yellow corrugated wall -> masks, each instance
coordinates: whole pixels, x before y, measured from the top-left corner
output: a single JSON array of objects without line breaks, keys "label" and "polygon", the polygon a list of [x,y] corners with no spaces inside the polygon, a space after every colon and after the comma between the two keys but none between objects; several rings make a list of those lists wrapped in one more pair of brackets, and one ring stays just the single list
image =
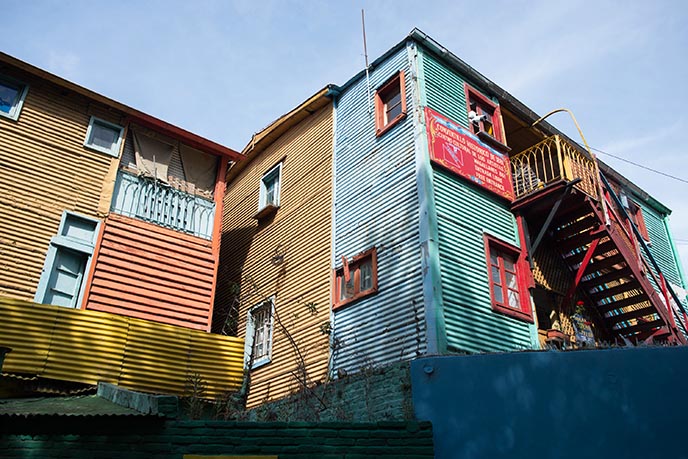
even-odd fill
[{"label": "yellow corrugated wall", "polygon": [[[332,133],[332,105],[327,105],[289,130],[257,156],[228,184],[224,203],[223,234],[216,306],[221,309],[231,301],[231,282],[240,283],[241,295],[238,330],[241,337],[245,336],[248,310],[266,298],[276,294],[275,305],[276,313],[296,342],[305,361],[309,380],[315,382],[326,377],[329,353],[328,336],[320,332],[320,325],[329,320],[331,279]],[[248,404],[252,406],[266,399],[278,398],[300,387],[293,374],[297,368],[296,352],[276,320],[271,362],[253,371]],[[274,218],[260,224],[252,217],[258,211],[259,185],[262,175],[283,159],[280,207]],[[274,264],[272,258],[277,254],[284,254],[284,263]],[[310,314],[307,303],[315,303],[318,312]]]},{"label": "yellow corrugated wall", "polygon": [[100,312],[37,304],[0,296],[0,346],[13,348],[5,358],[3,372],[35,375],[47,378],[92,384],[102,381],[114,383],[129,389],[157,393],[184,395],[188,379],[197,373],[206,386],[205,398],[213,398],[240,387],[243,375],[243,339],[214,335],[198,331]]},{"label": "yellow corrugated wall", "polygon": [[56,233],[63,211],[68,210],[96,218],[108,170],[117,159],[111,156],[84,148],[83,144],[91,115],[116,123],[122,123],[121,115],[81,96],[61,89],[50,83],[20,72],[2,68],[1,73],[29,84],[29,90],[17,122],[0,116],[0,295],[29,300],[33,299],[50,239]]}]

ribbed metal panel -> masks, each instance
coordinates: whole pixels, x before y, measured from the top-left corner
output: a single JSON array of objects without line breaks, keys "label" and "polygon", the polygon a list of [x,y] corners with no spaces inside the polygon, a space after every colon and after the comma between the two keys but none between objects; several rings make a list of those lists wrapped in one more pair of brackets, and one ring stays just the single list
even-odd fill
[{"label": "ribbed metal panel", "polygon": [[130,389],[157,393],[184,394],[188,377],[198,374],[206,387],[205,397],[211,398],[240,386],[243,372],[243,340],[99,312],[43,305],[2,297],[0,301],[0,322],[2,326],[0,345],[9,347],[13,350],[5,357],[3,372],[36,375],[42,377],[92,384],[102,381],[108,381]]},{"label": "ribbed metal panel", "polygon": [[[10,75],[29,83],[30,87],[19,119],[15,122],[0,116],[0,274],[0,295],[29,300],[33,299],[50,239],[56,233],[64,209],[96,217],[104,181],[111,163],[117,159],[110,156],[84,148],[83,144],[91,113],[115,123],[122,121],[117,114],[109,113],[102,107],[74,94],[66,94],[57,87],[23,74]],[[3,75],[10,70],[3,69]]]},{"label": "ribbed metal panel", "polygon": [[442,278],[443,301],[448,345],[453,351],[484,352],[506,351],[531,348],[531,325],[496,313],[492,310],[487,267],[483,238],[485,232],[514,245],[519,245],[514,218],[506,203],[498,200],[488,193],[438,168],[434,173],[434,181],[440,241],[439,247]]},{"label": "ribbed metal panel", "polygon": [[375,245],[378,255],[378,293],[335,311],[334,316],[334,334],[336,346],[332,369],[335,373],[341,369],[351,372],[370,365],[380,365],[398,360],[413,358],[425,351],[425,337],[419,233],[419,203],[416,190],[413,130],[413,89],[406,47],[402,48],[370,73],[371,93],[401,69],[405,71],[407,105],[409,112],[407,118],[381,136],[376,138],[374,112],[368,110],[366,79],[362,79],[346,90],[337,102],[336,143],[335,251],[336,267],[341,266],[341,256],[352,257]]},{"label": "ribbed metal panel", "polygon": [[[275,320],[274,325],[271,362],[252,371],[252,381],[248,404],[254,405],[270,398],[279,398],[300,387],[294,375],[298,372],[299,359],[284,329],[293,337],[306,364],[309,381],[320,381],[326,376],[329,353],[328,336],[320,331],[320,326],[329,320],[331,271],[332,145],[332,105],[328,104],[284,133],[262,151],[249,153],[250,163],[228,182],[224,203],[222,247],[215,306],[217,330],[221,328],[227,318],[228,308],[234,300],[232,289],[233,282],[239,285],[241,291],[237,325],[239,336],[244,337],[249,309],[275,294],[275,313],[284,328]],[[259,222],[253,218],[258,210],[260,181],[263,174],[282,160],[280,207],[273,216]],[[316,312],[310,313],[306,303],[315,303]]]},{"label": "ribbed metal panel", "polygon": [[443,65],[436,58],[424,51],[422,55],[423,72],[424,70],[425,99],[427,102],[427,106],[465,127],[468,127],[468,117],[466,105],[466,98],[464,88],[464,81],[457,73]]},{"label": "ribbed metal panel", "polygon": [[161,227],[154,224],[118,215],[113,213],[105,220],[102,240],[96,260],[94,274],[89,288],[86,309],[112,313],[201,330],[209,330],[214,270],[214,260],[210,241]]},{"label": "ribbed metal panel", "polygon": [[650,251],[655,260],[658,264],[667,281],[681,287],[682,283],[664,221],[665,217],[644,202],[640,201],[636,203],[640,205],[651,243],[650,247]]}]

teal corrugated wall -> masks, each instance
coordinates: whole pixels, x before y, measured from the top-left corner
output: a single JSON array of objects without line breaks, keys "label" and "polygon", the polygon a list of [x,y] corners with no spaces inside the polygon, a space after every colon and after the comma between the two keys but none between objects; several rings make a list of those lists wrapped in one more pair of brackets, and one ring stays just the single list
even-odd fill
[{"label": "teal corrugated wall", "polygon": [[[515,220],[506,203],[460,178],[437,167],[432,174],[438,220],[440,267],[441,272],[443,310],[449,351],[490,352],[533,348],[535,341],[535,326],[497,313],[492,310],[483,237],[486,232],[515,245],[520,245]],[[466,103],[462,77],[430,55],[423,53],[422,60],[424,79],[421,86],[426,91],[422,98],[428,106],[456,122],[468,127]]]},{"label": "teal corrugated wall", "polygon": [[682,283],[664,221],[665,216],[643,202],[637,199],[636,203],[640,205],[642,212],[651,241],[650,251],[668,281],[678,286],[682,286]]},{"label": "teal corrugated wall", "polygon": [[489,193],[480,190],[462,179],[440,169],[434,169],[434,183],[438,218],[440,262],[442,281],[444,316],[446,326],[448,347],[453,351],[490,352],[531,348],[531,334],[533,325],[497,313],[492,311],[487,266],[483,237],[485,232],[518,246],[518,237],[514,218],[506,204],[494,199]]}]

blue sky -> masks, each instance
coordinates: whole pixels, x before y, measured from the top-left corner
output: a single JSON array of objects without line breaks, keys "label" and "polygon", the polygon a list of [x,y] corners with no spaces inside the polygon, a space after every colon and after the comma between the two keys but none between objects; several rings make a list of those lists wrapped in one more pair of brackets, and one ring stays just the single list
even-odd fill
[{"label": "blue sky", "polygon": [[[591,146],[686,180],[683,137],[688,130],[688,115],[681,109],[688,106],[688,1],[464,1],[250,1],[92,1],[2,0],[3,29],[1,50],[112,98],[240,151],[253,134],[329,83],[342,84],[363,67],[360,10],[365,7],[369,55],[372,60],[405,37],[416,26],[540,114],[561,106],[573,110]],[[688,185],[600,154],[601,158],[673,210],[671,225],[685,264],[688,268]],[[549,120],[576,140],[578,136],[566,114],[557,114]]]}]

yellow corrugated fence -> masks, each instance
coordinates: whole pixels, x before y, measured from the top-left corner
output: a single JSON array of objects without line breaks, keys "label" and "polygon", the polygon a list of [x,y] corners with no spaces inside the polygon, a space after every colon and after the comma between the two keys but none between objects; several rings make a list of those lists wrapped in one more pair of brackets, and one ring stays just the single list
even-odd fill
[{"label": "yellow corrugated fence", "polygon": [[91,384],[101,381],[113,383],[129,389],[155,393],[184,395],[189,378],[198,374],[205,385],[204,397],[211,398],[240,387],[243,374],[244,339],[219,335],[100,312],[38,304],[0,296],[0,346],[13,348],[6,357],[2,371],[8,373],[29,374],[47,378]]}]

